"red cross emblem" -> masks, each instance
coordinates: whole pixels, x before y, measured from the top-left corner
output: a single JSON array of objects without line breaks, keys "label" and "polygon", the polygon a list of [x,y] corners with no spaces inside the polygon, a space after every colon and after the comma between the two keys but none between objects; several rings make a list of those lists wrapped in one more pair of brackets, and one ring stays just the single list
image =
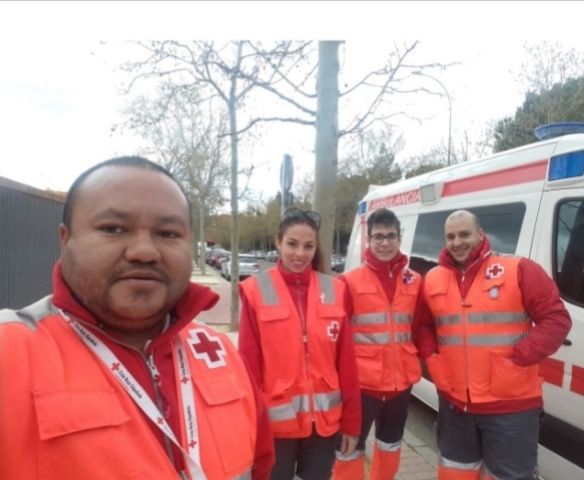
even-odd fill
[{"label": "red cross emblem", "polygon": [[112,362],[111,369],[112,371],[116,371],[119,370],[120,366],[120,363],[116,362],[114,362],[113,364]]},{"label": "red cross emblem", "polygon": [[180,381],[184,384],[188,383],[189,382],[189,378],[185,376],[183,376]]},{"label": "red cross emblem", "polygon": [[327,328],[327,334],[331,339],[331,341],[336,342],[340,331],[339,321],[332,321]]},{"label": "red cross emblem", "polygon": [[188,331],[191,338],[188,341],[195,359],[204,360],[208,368],[215,368],[227,365],[224,358],[226,355],[226,351],[219,337],[209,335],[206,330],[199,328]]},{"label": "red cross emblem", "polygon": [[487,269],[486,274],[486,278],[488,279],[492,279],[500,277],[504,272],[504,267],[500,264],[497,263],[492,265]]},{"label": "red cross emblem", "polygon": [[188,445],[191,449],[194,448],[197,443],[195,440],[192,440]]},{"label": "red cross emblem", "polygon": [[160,425],[161,425],[165,422],[164,421],[162,417],[158,417],[157,419],[157,423]]},{"label": "red cross emblem", "polygon": [[408,284],[413,283],[414,277],[414,276],[411,271],[408,270],[410,269],[406,269],[403,273],[403,280],[404,284]]}]

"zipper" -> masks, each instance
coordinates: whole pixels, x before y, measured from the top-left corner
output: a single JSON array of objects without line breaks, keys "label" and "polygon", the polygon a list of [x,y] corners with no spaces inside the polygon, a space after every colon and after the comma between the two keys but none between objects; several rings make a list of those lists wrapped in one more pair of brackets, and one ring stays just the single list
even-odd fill
[{"label": "zipper", "polygon": [[[164,417],[166,417],[162,396],[160,389],[160,374],[155,364],[153,354],[152,352],[147,356],[141,355],[147,365],[155,395],[155,402],[159,410]],[[163,435],[165,449],[168,457],[173,465],[176,465],[171,442],[167,435]]]},{"label": "zipper", "polygon": [[[397,387],[396,368],[394,368],[396,365],[396,357],[395,326],[393,318],[394,312],[393,305],[393,301],[395,298],[395,292],[394,294],[394,298],[390,303],[388,298],[389,310],[389,329],[390,337],[389,339],[390,343],[389,347],[392,353],[393,365],[390,365],[390,369],[392,373],[394,389]],[[394,278],[393,272],[391,269],[387,272],[389,273],[389,278],[393,280]],[[383,369],[385,370],[387,366],[383,364]],[[396,287],[397,290],[397,284]],[[385,364],[385,358],[384,361]]]},{"label": "zipper", "polygon": [[[155,394],[155,403],[161,414],[165,416],[163,407],[162,398],[159,387],[160,374],[154,362],[153,356],[152,352],[147,358],[144,353],[133,346],[125,343],[111,336],[95,325],[87,322],[81,319],[75,319],[84,326],[98,332],[113,342],[124,347],[137,352],[144,361],[148,369]],[[164,440],[164,448],[167,455],[173,466],[176,466],[175,459],[172,449],[171,441],[165,434],[161,434]]]},{"label": "zipper", "polygon": [[305,373],[309,391],[309,406],[311,421],[313,423],[315,422],[314,407],[313,403],[314,399],[313,387],[309,373],[309,363],[308,340],[306,320],[303,307],[302,299],[300,293],[300,280],[297,278],[296,285],[296,305],[301,320],[302,340],[304,349],[305,361],[304,363],[305,367]]}]

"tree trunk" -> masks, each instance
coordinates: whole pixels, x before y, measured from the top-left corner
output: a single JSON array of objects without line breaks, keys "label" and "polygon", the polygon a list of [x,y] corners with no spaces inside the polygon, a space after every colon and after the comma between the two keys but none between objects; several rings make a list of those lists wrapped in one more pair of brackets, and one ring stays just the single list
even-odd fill
[{"label": "tree trunk", "polygon": [[335,187],[337,175],[338,151],[338,109],[339,95],[338,82],[339,64],[338,57],[339,41],[319,41],[319,62],[317,82],[316,156],[315,165],[315,186],[314,209],[321,215],[320,240],[320,248],[325,272],[330,273],[330,266],[333,241],[335,217]]},{"label": "tree trunk", "polygon": [[204,276],[206,272],[206,266],[205,255],[206,251],[205,230],[204,220],[205,208],[203,202],[199,202],[199,260],[199,268]]},{"label": "tree trunk", "polygon": [[238,264],[239,244],[238,209],[238,144],[235,91],[237,77],[233,76],[228,106],[229,112],[231,151],[231,238],[231,298],[230,321],[230,331],[237,331],[239,320],[239,268]]}]

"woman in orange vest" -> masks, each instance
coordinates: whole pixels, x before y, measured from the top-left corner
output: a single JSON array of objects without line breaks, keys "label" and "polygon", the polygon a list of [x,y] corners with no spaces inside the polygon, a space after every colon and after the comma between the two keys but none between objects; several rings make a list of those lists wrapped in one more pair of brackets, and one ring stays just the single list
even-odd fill
[{"label": "woman in orange vest", "polygon": [[277,480],[300,478],[304,480],[321,480],[330,478],[340,431],[340,450],[348,455],[354,450],[360,430],[360,399],[357,373],[350,328],[344,308],[345,286],[337,279],[319,272],[320,261],[318,233],[321,218],[314,212],[307,212],[291,207],[283,214],[275,241],[281,257],[276,267],[248,279],[241,284],[242,303],[239,338],[239,349],[261,388],[267,403],[271,424],[275,439],[276,461],[271,478]]}]

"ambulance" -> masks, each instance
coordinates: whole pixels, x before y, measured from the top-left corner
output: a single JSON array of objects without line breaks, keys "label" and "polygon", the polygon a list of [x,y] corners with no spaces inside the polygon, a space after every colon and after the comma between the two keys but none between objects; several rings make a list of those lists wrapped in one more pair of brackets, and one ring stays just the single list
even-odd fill
[{"label": "ambulance", "polygon": [[[435,265],[444,243],[443,227],[446,217],[455,210],[468,209],[477,215],[490,240],[494,252],[530,258],[540,264],[555,281],[574,324],[564,343],[556,353],[542,363],[545,417],[540,437],[540,474],[547,480],[584,480],[584,131],[583,124],[562,123],[540,127],[535,131],[541,141],[476,160],[451,166],[384,186],[372,186],[359,205],[348,248],[345,272],[360,265],[367,242],[367,217],[371,212],[384,207],[394,211],[402,223],[402,251],[410,257],[410,268],[424,274]],[[426,372],[423,379],[414,387],[414,395],[436,410],[437,398],[435,389]]]}]

